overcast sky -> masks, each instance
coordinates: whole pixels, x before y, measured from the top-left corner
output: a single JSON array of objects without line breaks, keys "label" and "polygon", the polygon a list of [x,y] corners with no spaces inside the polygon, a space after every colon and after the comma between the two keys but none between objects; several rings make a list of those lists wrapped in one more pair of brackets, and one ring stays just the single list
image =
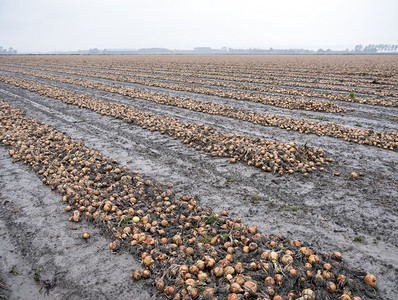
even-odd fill
[{"label": "overcast sky", "polygon": [[352,48],[358,44],[398,44],[398,0],[239,0],[55,0],[0,0],[0,46],[14,48],[21,52],[72,50],[95,48],[104,49],[127,48],[132,49],[158,47],[173,49],[192,49],[196,47],[206,46],[214,48],[228,47],[235,48],[274,48],[341,49]]}]

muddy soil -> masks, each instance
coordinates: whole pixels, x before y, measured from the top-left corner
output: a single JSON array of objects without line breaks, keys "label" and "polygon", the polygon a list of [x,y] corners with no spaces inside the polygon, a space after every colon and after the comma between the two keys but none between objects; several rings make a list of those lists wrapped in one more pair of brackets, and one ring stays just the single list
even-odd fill
[{"label": "muddy soil", "polygon": [[[332,157],[334,161],[327,170],[304,178],[300,174],[276,176],[242,164],[229,164],[227,159],[211,157],[186,146],[171,138],[98,114],[1,83],[0,98],[14,106],[23,109],[28,116],[52,125],[77,140],[83,140],[89,148],[98,149],[107,157],[117,159],[131,169],[139,171],[155,180],[174,184],[175,190],[191,194],[204,206],[212,207],[216,212],[226,208],[234,217],[241,217],[246,224],[257,224],[260,230],[267,233],[283,234],[309,243],[316,249],[327,252],[340,251],[351,267],[362,268],[378,276],[380,293],[384,299],[394,299],[398,288],[398,183],[398,152],[355,144],[332,138],[305,135],[276,128],[267,128],[236,120],[157,105],[153,103],[80,87],[52,82],[57,86],[92,95],[105,100],[132,104],[144,110],[175,117],[187,122],[202,123],[213,126],[221,131],[242,133],[290,142],[325,148],[327,157]],[[13,164],[4,148],[0,148],[0,203],[1,207],[0,252],[0,277],[9,290],[0,289],[0,293],[11,299],[80,299],[84,298],[115,299],[148,299],[159,297],[152,288],[130,280],[130,272],[140,265],[127,253],[115,255],[108,250],[108,239],[90,224],[72,225],[63,209],[60,196],[45,186],[28,167],[20,163]],[[369,124],[375,114],[375,129],[398,130],[398,125],[387,119],[389,115],[398,115],[398,109],[362,106],[357,112],[341,117],[324,114],[347,123]],[[201,95],[208,100],[246,106],[246,103]],[[349,179],[351,171],[361,171],[366,174],[357,180]],[[83,231],[91,232],[92,238],[86,241],[79,237]],[[293,116],[301,116],[310,112],[288,111]],[[40,284],[34,280],[36,269],[40,270]],[[250,109],[260,109],[260,105],[250,104]],[[333,172],[341,172],[341,177],[333,176]],[[14,266],[19,274],[10,273]],[[274,112],[283,110],[271,108]],[[49,296],[44,295],[48,288]]]}]

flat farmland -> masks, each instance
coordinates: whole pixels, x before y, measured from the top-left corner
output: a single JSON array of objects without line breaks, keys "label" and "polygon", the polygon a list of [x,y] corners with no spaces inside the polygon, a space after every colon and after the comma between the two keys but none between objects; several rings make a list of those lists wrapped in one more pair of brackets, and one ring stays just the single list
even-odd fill
[{"label": "flat farmland", "polygon": [[398,287],[398,57],[394,55],[299,56],[167,55],[16,56],[0,56],[0,207],[0,295],[12,299],[159,299],[394,299]]}]

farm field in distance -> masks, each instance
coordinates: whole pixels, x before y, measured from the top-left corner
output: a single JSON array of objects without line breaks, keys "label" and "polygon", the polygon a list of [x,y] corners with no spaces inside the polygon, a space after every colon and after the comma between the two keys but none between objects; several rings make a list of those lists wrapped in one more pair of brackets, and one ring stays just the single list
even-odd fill
[{"label": "farm field in distance", "polygon": [[398,55],[393,55],[113,55],[0,55],[0,296],[11,299],[169,299],[395,299],[398,289]]}]

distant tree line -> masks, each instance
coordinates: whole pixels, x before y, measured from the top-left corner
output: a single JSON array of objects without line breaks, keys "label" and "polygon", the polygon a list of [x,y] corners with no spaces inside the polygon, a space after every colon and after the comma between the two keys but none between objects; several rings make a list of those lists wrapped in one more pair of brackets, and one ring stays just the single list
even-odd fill
[{"label": "distant tree line", "polygon": [[9,49],[3,48],[1,45],[0,48],[0,54],[16,54],[17,52],[17,50],[16,50],[11,47],[7,48]]},{"label": "distant tree line", "polygon": [[[337,50],[327,49],[326,50],[322,49],[315,50],[290,48],[291,49],[273,49],[275,48],[263,49],[258,48],[240,49],[223,47],[219,49],[215,49],[210,47],[197,47],[191,50],[185,50],[161,48],[122,49],[105,49],[91,48],[87,50],[67,51],[58,51],[35,53],[38,54],[60,54],[85,55],[90,54],[97,55],[128,54],[132,55],[149,54],[265,54],[319,54],[323,55],[338,54],[394,54],[398,53],[398,45],[388,44],[371,44],[366,46],[360,45],[355,45],[354,49]],[[11,47],[7,49],[0,46],[0,54],[15,54],[18,52]]]},{"label": "distant tree line", "polygon": [[376,53],[385,52],[397,52],[398,50],[398,43],[397,45],[389,44],[370,44],[366,46],[364,46],[360,44],[361,45],[356,45],[354,49],[355,52]]}]

